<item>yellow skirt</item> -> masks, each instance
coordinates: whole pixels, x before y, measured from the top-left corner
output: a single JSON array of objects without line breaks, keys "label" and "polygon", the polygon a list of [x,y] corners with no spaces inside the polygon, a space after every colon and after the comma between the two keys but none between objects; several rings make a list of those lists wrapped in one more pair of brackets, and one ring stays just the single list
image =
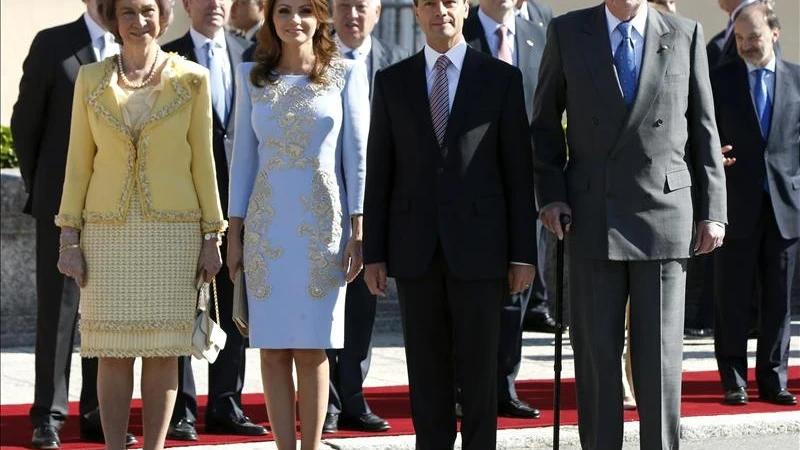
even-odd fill
[{"label": "yellow skirt", "polygon": [[142,217],[138,194],[131,198],[126,222],[120,225],[87,223],[81,234],[81,244],[87,268],[87,286],[81,290],[80,307],[81,357],[110,357],[114,358],[179,356],[191,354],[191,339],[197,295],[196,286],[197,265],[202,239],[199,223],[176,223],[147,221]]}]

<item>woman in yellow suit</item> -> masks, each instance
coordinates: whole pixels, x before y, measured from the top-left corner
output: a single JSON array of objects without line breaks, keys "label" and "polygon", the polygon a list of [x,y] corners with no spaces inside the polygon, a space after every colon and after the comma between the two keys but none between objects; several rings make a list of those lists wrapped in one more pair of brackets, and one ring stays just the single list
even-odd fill
[{"label": "woman in yellow suit", "polygon": [[172,11],[171,0],[98,0],[98,9],[107,27],[121,44],[121,55],[81,67],[76,81],[64,188],[56,223],[61,229],[59,271],[74,278],[81,289],[81,356],[99,358],[98,391],[101,417],[108,450],[123,450],[132,395],[134,358],[142,357],[141,384],[145,449],[163,448],[177,386],[177,356],[190,354],[198,273],[209,282],[222,265],[218,244],[226,225],[221,211],[212,150],[212,113],[207,69],[173,54],[163,54],[156,41],[168,25]]}]

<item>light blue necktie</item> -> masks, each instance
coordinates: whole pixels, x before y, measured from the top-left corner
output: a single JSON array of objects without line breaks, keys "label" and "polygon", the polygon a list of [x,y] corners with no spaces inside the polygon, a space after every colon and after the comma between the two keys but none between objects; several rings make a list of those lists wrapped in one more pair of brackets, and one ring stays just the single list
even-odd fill
[{"label": "light blue necktie", "polygon": [[227,100],[228,96],[225,88],[222,56],[224,52],[220,49],[216,49],[213,42],[210,41],[206,43],[208,68],[210,73],[210,84],[212,103],[214,109],[223,123],[227,122],[228,109]]},{"label": "light blue necktie", "polygon": [[621,22],[617,27],[623,38],[616,50],[614,57],[614,61],[622,92],[625,103],[629,106],[633,103],[636,91],[638,78],[637,73],[634,44],[631,37],[632,25],[628,22]]},{"label": "light blue necktie", "polygon": [[[755,107],[761,130],[762,136],[766,140],[769,134],[772,110],[772,103],[770,99],[766,79],[767,69],[763,69],[754,70],[755,76],[755,82],[753,88],[753,98]],[[765,192],[769,192],[768,178],[765,178],[764,187]]]},{"label": "light blue necktie", "polygon": [[347,52],[346,53],[347,58],[354,60],[358,58],[357,57],[356,50],[351,50]]}]

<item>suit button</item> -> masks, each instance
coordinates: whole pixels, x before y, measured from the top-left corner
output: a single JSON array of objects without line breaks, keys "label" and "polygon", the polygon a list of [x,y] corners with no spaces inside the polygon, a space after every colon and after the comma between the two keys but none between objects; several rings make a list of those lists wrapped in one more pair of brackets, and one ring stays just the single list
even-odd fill
[{"label": "suit button", "polygon": [[657,128],[662,126],[663,124],[663,120],[659,118],[653,124],[653,126]]},{"label": "suit button", "polygon": [[442,175],[444,172],[444,168],[440,167],[436,169],[437,176],[438,175]]},{"label": "suit button", "polygon": [[609,156],[609,160],[612,162],[617,162],[619,158],[617,158],[619,157],[615,154]]},{"label": "suit button", "polygon": [[599,125],[600,121],[599,118],[595,117],[592,118],[592,123],[595,125]]}]

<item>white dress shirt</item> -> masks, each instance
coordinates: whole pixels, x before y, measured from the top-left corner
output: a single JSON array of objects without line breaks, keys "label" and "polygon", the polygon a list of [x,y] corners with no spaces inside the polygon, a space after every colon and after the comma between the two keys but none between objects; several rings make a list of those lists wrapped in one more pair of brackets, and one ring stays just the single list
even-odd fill
[{"label": "white dress shirt", "polygon": [[365,62],[371,50],[372,46],[372,40],[371,36],[367,36],[363,42],[362,45],[355,49],[351,48],[346,45],[337,37],[335,38],[339,48],[341,56],[344,58],[349,58],[348,53],[354,50],[355,54],[355,60]]},{"label": "white dress shirt", "polygon": [[115,42],[114,36],[100,25],[86,12],[84,12],[83,17],[89,33],[94,53],[97,61],[101,61],[106,57],[115,55],[119,53],[119,44]]},{"label": "white dress shirt", "polygon": [[[449,110],[452,111],[453,102],[456,93],[462,67],[467,49],[467,45],[462,36],[459,42],[445,53],[451,63],[447,67],[446,72],[448,80],[448,92]],[[427,86],[427,91],[430,98],[436,73],[434,67],[437,60],[442,54],[432,49],[427,43],[424,47],[424,54],[426,62],[425,67]]]},{"label": "white dress shirt", "polygon": [[212,40],[198,32],[194,28],[190,28],[189,32],[193,42],[195,53],[198,62],[208,69],[208,51],[205,46],[210,40],[215,49],[215,52],[220,51],[226,57],[222,58],[221,57],[225,89],[230,101],[232,94],[232,69],[228,55],[224,29],[218,30]]},{"label": "white dress shirt", "polygon": [[479,8],[477,14],[484,31],[486,39],[493,57],[498,58],[498,48],[500,40],[496,30],[503,24],[506,28],[507,43],[512,57],[512,62],[515,67],[518,66],[518,56],[516,51],[515,26],[515,16],[511,15],[510,19],[505,23],[502,24],[496,21]]}]

